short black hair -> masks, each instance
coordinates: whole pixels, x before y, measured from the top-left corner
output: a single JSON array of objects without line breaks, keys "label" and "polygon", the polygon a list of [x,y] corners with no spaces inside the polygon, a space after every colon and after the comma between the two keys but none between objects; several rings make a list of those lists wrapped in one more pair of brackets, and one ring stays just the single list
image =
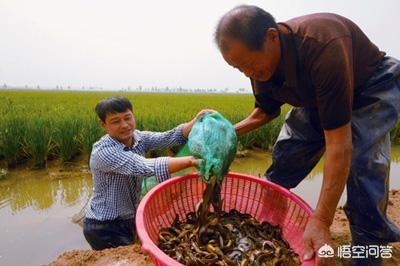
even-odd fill
[{"label": "short black hair", "polygon": [[225,51],[225,44],[221,43],[221,37],[227,37],[236,40],[243,41],[247,45],[250,50],[257,51],[261,50],[263,46],[265,33],[270,28],[278,29],[277,23],[272,15],[259,7],[250,5],[240,5],[227,12],[218,22],[214,36],[214,39],[218,47],[221,51]]},{"label": "short black hair", "polygon": [[132,111],[132,105],[130,101],[126,98],[121,96],[114,96],[107,98],[103,99],[96,105],[95,110],[99,118],[104,122],[105,122],[106,115],[110,113],[121,113],[127,111],[128,109]]}]

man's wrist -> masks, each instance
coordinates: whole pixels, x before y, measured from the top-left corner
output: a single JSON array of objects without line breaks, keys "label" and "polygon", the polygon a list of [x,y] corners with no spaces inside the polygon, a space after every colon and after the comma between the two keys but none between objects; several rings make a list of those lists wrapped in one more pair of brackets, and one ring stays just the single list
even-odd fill
[{"label": "man's wrist", "polygon": [[195,158],[192,156],[190,156],[189,159],[189,167],[193,167],[197,166],[197,162],[196,158]]},{"label": "man's wrist", "polygon": [[323,215],[315,211],[310,218],[310,219],[318,222],[324,225],[328,228],[330,227],[333,221],[333,219],[331,219],[325,215]]},{"label": "man's wrist", "polygon": [[185,138],[188,139],[189,134],[193,125],[191,120],[190,122],[189,120],[189,122],[184,123],[182,130],[182,133]]},{"label": "man's wrist", "polygon": [[200,158],[193,157],[193,164],[192,166],[197,168],[201,167],[199,166],[205,161],[202,159],[198,159]]}]

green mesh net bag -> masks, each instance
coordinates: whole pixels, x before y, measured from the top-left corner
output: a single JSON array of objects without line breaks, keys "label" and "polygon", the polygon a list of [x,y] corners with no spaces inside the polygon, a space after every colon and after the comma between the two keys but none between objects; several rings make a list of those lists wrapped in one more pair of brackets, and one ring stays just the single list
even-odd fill
[{"label": "green mesh net bag", "polygon": [[221,113],[215,113],[207,114],[197,121],[190,132],[188,139],[188,147],[190,154],[202,160],[199,166],[199,175],[208,182],[212,176],[216,177],[218,181],[222,181],[227,173],[232,162],[236,154],[237,146],[237,136],[234,128],[231,123],[220,114]]},{"label": "green mesh net bag", "polygon": [[[234,128],[231,123],[227,120],[219,113],[214,113],[210,114],[207,114],[195,123],[190,133],[188,142],[179,152],[176,156],[179,157],[190,155],[190,154],[198,158],[202,159],[199,168],[199,174],[207,183],[213,175],[221,182],[227,173],[232,162],[236,154],[237,146],[237,136]],[[158,184],[155,176],[145,177],[142,184],[141,193],[142,197],[152,188]]]}]

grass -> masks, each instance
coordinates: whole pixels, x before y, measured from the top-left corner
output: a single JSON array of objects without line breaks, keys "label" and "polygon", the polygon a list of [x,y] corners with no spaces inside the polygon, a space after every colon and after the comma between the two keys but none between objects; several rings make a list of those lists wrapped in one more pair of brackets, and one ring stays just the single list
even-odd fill
[{"label": "grass", "polygon": [[105,133],[101,128],[98,123],[97,119],[94,114],[93,116],[88,116],[81,120],[82,125],[80,135],[81,144],[88,155],[90,155],[90,154],[92,150],[92,145],[102,137]]},{"label": "grass", "polygon": [[60,117],[55,121],[56,123],[54,131],[54,139],[55,145],[58,149],[57,153],[60,155],[64,162],[70,161],[76,154],[80,152],[81,148],[81,140],[80,135],[81,127],[83,124],[80,118],[72,116],[68,119],[64,119]]},{"label": "grass", "polygon": [[26,119],[16,116],[13,115],[6,117],[0,121],[0,148],[2,155],[7,161],[7,165],[15,165],[19,160],[22,156],[23,144],[23,138],[25,134],[26,126]]},{"label": "grass", "polygon": [[[47,159],[56,158],[61,158],[65,161],[73,160],[74,156],[83,151],[89,155],[93,145],[104,133],[98,123],[98,119],[94,112],[94,107],[99,100],[113,95],[121,95],[130,99],[133,104],[136,121],[136,127],[141,130],[165,131],[191,119],[202,109],[211,108],[218,111],[234,124],[250,114],[254,106],[254,99],[252,95],[206,94],[159,94],[108,92],[37,91],[12,91],[2,90],[0,96],[0,159],[6,160],[9,165],[14,165],[26,157],[30,158],[36,167],[45,167]],[[269,124],[240,138],[239,148],[243,149],[255,147],[270,151],[278,135],[284,120],[284,115],[291,108],[285,105],[279,118]],[[400,123],[392,131],[392,139],[395,143],[400,141]]]},{"label": "grass", "polygon": [[41,168],[45,167],[50,150],[54,147],[55,143],[53,142],[54,130],[54,124],[52,120],[48,117],[39,117],[34,117],[27,122],[26,133],[24,139],[25,153],[32,158],[33,162],[33,166],[36,168]]}]

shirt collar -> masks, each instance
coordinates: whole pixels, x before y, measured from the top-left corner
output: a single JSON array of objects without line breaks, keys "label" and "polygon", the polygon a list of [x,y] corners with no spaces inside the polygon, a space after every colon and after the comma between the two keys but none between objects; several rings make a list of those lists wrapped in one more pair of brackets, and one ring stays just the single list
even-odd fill
[{"label": "shirt collar", "polygon": [[134,147],[138,145],[141,140],[141,138],[139,134],[138,134],[136,130],[135,130],[133,134],[133,143],[132,148],[127,147],[127,146],[114,138],[107,134],[106,137],[106,139],[112,143],[122,147],[125,150],[133,149]]},{"label": "shirt collar", "polygon": [[293,33],[291,29],[287,24],[283,23],[278,23],[280,30],[281,53],[285,79],[285,82],[288,87],[297,87],[297,53],[295,45],[295,41]]}]

